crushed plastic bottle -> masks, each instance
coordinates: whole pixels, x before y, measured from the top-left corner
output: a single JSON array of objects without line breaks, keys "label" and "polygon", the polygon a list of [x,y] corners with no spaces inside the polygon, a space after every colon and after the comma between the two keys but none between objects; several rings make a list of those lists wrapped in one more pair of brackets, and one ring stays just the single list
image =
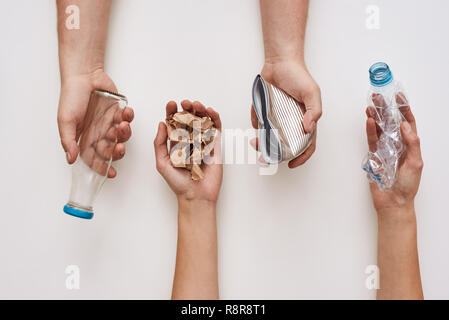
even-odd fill
[{"label": "crushed plastic bottle", "polygon": [[370,180],[376,182],[381,190],[386,190],[393,186],[396,179],[396,174],[401,156],[405,150],[400,131],[400,126],[404,118],[400,108],[406,105],[402,103],[407,101],[402,85],[398,81],[394,80],[390,68],[386,63],[379,62],[372,65],[369,70],[370,80],[371,85],[369,90],[368,99],[369,112],[374,119],[380,132],[375,152],[369,152],[363,161],[362,166],[363,170],[367,172]]}]

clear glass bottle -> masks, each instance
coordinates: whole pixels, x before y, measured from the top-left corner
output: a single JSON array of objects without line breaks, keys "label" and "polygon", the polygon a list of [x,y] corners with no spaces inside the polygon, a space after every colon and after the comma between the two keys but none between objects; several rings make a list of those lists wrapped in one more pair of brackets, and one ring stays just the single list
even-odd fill
[{"label": "clear glass bottle", "polygon": [[62,210],[66,213],[79,218],[90,219],[93,217],[93,204],[96,197],[107,177],[112,160],[113,151],[117,143],[118,130],[118,126],[121,121],[121,115],[124,108],[127,104],[127,98],[122,95],[101,90],[94,90],[91,94],[88,107],[84,121],[84,126],[79,139],[79,155],[72,167],[72,182],[69,200]]}]

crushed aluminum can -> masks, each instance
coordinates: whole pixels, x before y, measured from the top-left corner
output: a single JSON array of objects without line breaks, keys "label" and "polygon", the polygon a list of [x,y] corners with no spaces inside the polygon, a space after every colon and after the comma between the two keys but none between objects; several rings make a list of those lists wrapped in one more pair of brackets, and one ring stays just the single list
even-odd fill
[{"label": "crushed aluminum can", "polygon": [[283,91],[263,79],[261,75],[257,75],[253,85],[253,107],[257,116],[259,124],[258,141],[259,149],[265,162],[272,164],[290,160],[295,158],[302,154],[311,144],[315,134],[315,130],[311,133],[306,133],[303,122],[305,111],[305,106]]}]

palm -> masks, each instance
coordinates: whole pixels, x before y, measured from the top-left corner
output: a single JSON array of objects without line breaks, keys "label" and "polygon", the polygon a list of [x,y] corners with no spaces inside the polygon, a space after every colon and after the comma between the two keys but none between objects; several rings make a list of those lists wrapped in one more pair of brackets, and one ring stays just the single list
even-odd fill
[{"label": "palm", "polygon": [[205,175],[204,179],[197,181],[192,180],[190,172],[189,172],[184,169],[171,167],[170,161],[168,158],[167,168],[171,171],[175,171],[170,176],[170,181],[167,182],[176,194],[187,195],[185,197],[211,201],[217,201],[222,179],[222,165],[219,164],[203,165],[204,175]]},{"label": "palm", "polygon": [[[154,142],[155,148],[157,169],[161,174],[178,197],[182,197],[186,199],[204,200],[215,202],[217,201],[222,181],[223,168],[221,158],[221,121],[218,113],[211,108],[205,108],[201,103],[184,100],[181,104],[183,109],[188,112],[201,116],[209,116],[213,122],[218,133],[214,140],[215,144],[210,158],[203,159],[205,163],[200,166],[204,174],[204,178],[200,180],[192,180],[191,173],[183,168],[176,168],[172,166],[169,151],[167,147],[167,142],[168,138],[166,125],[162,123],[159,124],[158,132]],[[176,113],[178,108],[176,103],[172,101],[167,104],[166,110],[167,118]]]},{"label": "palm", "polygon": [[63,101],[59,110],[60,117],[64,118],[66,117],[72,119],[76,124],[76,140],[78,140],[79,136],[83,129],[83,124],[86,113],[91,92],[95,89],[102,89],[110,91],[116,91],[113,81],[103,72],[97,73],[94,77],[88,76],[83,76],[64,83],[61,93],[61,100]]},{"label": "palm", "polygon": [[421,174],[417,175],[415,170],[411,169],[405,161],[399,168],[397,174],[397,179],[391,190],[382,191],[376,183],[370,183],[370,188],[373,200],[376,210],[383,210],[400,206],[404,203],[413,200],[418,190]]},{"label": "palm", "polygon": [[[396,101],[403,106],[400,110],[405,119],[401,126],[401,134],[406,150],[402,155],[399,164],[396,175],[396,180],[391,188],[383,191],[373,182],[369,183],[374,205],[376,210],[395,209],[411,203],[416,195],[419,187],[423,165],[416,126],[415,119],[406,99],[400,92],[396,96]],[[380,131],[373,117],[374,113],[372,111],[373,106],[369,106],[366,111],[368,118],[366,124],[366,130],[369,150],[373,152],[377,149],[377,145],[380,135]]]}]

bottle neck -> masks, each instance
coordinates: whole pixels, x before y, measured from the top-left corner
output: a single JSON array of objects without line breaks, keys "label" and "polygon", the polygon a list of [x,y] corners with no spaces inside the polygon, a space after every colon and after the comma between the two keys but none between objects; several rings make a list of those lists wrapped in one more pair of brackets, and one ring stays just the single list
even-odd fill
[{"label": "bottle neck", "polygon": [[389,67],[386,63],[380,62],[379,62],[372,65],[369,70],[369,74],[371,85],[375,87],[381,87],[385,86],[389,84],[393,81],[393,76]]}]

